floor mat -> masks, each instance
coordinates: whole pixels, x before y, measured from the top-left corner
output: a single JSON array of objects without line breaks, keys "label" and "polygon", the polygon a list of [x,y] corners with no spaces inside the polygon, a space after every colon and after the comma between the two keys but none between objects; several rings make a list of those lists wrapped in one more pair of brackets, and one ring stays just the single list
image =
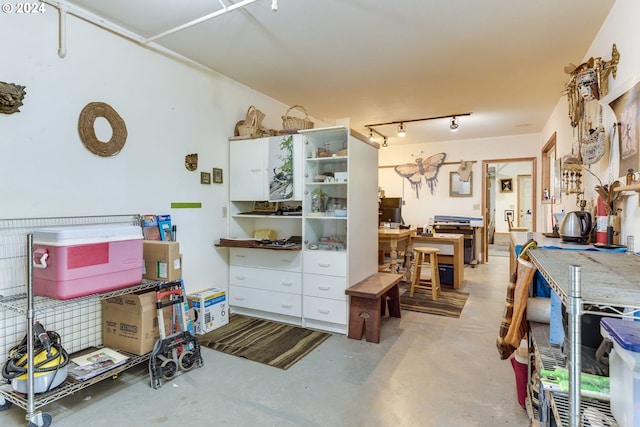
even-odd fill
[{"label": "floor mat", "polygon": [[201,346],[205,346],[219,351],[286,370],[308,354],[328,338],[332,334],[267,320],[238,315],[233,315],[227,325],[198,337]]},{"label": "floor mat", "polygon": [[401,304],[401,309],[448,317],[459,318],[469,295],[470,294],[456,290],[443,288],[441,291],[437,300],[432,300],[431,290],[416,289],[413,297],[409,297],[409,291],[408,286],[400,289],[401,294],[400,298]]}]

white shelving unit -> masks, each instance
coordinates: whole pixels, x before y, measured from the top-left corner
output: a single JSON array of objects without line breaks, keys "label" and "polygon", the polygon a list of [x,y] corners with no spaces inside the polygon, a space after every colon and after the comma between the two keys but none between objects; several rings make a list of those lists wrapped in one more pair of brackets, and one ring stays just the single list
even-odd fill
[{"label": "white shelving unit", "polygon": [[[348,128],[340,126],[301,131],[297,134],[250,140],[231,140],[230,205],[230,237],[252,238],[256,230],[267,229],[275,231],[278,240],[300,235],[303,244],[292,248],[229,248],[230,275],[229,286],[230,304],[234,312],[345,334],[347,330],[348,301],[344,292],[347,287],[377,272],[377,171],[378,147],[352,135]],[[274,168],[268,164],[284,158],[289,145],[282,140],[291,137],[293,149],[290,163],[292,167],[293,193],[287,200],[273,199]],[[299,209],[300,215],[247,215],[258,195],[293,210]],[[260,160],[247,161],[246,149],[262,153]]]}]

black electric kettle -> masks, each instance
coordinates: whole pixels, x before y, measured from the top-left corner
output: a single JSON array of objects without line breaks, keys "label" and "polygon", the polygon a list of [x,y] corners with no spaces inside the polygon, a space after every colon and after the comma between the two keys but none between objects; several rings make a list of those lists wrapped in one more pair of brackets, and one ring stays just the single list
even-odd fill
[{"label": "black electric kettle", "polygon": [[574,211],[566,214],[562,220],[559,228],[559,232],[562,242],[579,243],[588,243],[592,227],[592,222],[591,213],[584,211]]}]

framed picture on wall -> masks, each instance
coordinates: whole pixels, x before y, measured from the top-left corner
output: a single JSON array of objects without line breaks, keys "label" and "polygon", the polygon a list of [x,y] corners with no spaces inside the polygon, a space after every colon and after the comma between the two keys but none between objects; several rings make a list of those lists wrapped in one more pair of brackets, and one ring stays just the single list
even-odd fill
[{"label": "framed picture on wall", "polygon": [[450,186],[449,197],[470,197],[473,195],[472,192],[472,172],[471,172],[467,181],[460,181],[460,175],[456,172],[450,172],[450,181],[449,179]]},{"label": "framed picture on wall", "polygon": [[213,183],[223,183],[223,170],[220,168],[213,168]]},{"label": "framed picture on wall", "polygon": [[500,179],[500,192],[513,192],[513,187],[512,178],[508,178],[504,179]]},{"label": "framed picture on wall", "polygon": [[201,172],[200,177],[201,184],[211,184],[211,174],[208,172]]}]

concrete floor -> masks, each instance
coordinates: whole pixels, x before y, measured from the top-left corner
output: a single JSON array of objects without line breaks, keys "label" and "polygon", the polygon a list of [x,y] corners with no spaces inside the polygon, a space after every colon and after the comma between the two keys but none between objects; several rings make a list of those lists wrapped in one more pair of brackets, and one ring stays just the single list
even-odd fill
[{"label": "concrete floor", "polygon": [[[514,375],[510,363],[499,359],[495,341],[503,310],[508,274],[508,258],[498,256],[475,268],[466,267],[464,289],[470,296],[459,319],[403,311],[401,319],[384,319],[380,345],[334,335],[301,361],[285,371],[203,348],[204,366],[175,378],[157,390],[150,388],[146,366],[135,367],[121,374],[117,380],[107,380],[44,407],[53,417],[53,426],[168,426],[185,425],[220,426],[436,426],[440,427],[491,426],[530,426],[526,411],[517,404]],[[15,406],[0,414],[0,426],[26,426],[24,410]]]}]

